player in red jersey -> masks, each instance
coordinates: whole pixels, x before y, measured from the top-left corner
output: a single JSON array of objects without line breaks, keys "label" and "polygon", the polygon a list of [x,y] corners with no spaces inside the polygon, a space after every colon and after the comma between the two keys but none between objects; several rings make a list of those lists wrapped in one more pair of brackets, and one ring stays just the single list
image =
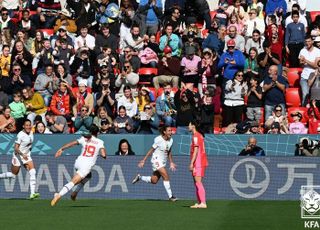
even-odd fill
[{"label": "player in red jersey", "polygon": [[198,203],[197,203],[193,205],[189,207],[191,208],[207,208],[205,191],[204,187],[202,183],[202,178],[203,178],[205,174],[205,170],[208,165],[208,162],[205,149],[204,139],[204,135],[198,131],[198,122],[194,121],[193,121],[191,122],[190,122],[188,127],[190,132],[192,132],[192,139],[190,153],[190,162],[189,169],[192,173],[196,190],[196,192]]}]

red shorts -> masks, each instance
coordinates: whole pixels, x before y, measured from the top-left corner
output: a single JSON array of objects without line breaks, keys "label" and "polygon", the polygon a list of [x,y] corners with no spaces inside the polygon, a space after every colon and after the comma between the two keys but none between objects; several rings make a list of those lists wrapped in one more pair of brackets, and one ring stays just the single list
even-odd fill
[{"label": "red shorts", "polygon": [[205,169],[207,168],[204,167],[196,167],[193,169],[192,176],[196,177],[194,176],[197,176],[204,177],[205,173]]}]

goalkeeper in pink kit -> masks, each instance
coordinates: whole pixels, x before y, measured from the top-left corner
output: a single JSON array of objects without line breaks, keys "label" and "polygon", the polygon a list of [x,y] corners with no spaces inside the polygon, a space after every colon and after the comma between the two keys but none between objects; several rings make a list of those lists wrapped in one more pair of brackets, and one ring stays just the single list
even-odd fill
[{"label": "goalkeeper in pink kit", "polygon": [[196,190],[196,192],[198,203],[197,203],[189,207],[192,208],[207,208],[206,200],[206,196],[205,189],[202,182],[202,178],[204,177],[206,168],[208,166],[208,162],[205,149],[204,138],[203,134],[200,133],[197,129],[197,122],[193,121],[189,123],[189,131],[192,132],[192,139],[190,153],[190,162],[189,169],[192,173]]}]

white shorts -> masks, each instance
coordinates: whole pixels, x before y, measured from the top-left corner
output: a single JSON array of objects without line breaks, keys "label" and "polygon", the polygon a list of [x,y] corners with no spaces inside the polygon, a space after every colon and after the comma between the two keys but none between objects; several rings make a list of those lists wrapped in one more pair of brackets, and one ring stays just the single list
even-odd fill
[{"label": "white shorts", "polygon": [[166,167],[166,164],[167,160],[161,157],[153,156],[151,159],[152,167],[153,171],[156,171],[160,169],[161,168]]},{"label": "white shorts", "polygon": [[87,162],[82,161],[78,159],[75,161],[74,168],[76,172],[77,173],[82,177],[80,178],[84,178],[90,173],[93,166],[92,164],[88,164]]},{"label": "white shorts", "polygon": [[22,165],[28,164],[27,163],[32,161],[32,159],[30,155],[30,153],[25,155],[29,156],[28,157],[28,159],[26,160],[20,155],[13,154],[12,161],[12,165],[17,167],[21,167],[21,163],[22,161]]}]

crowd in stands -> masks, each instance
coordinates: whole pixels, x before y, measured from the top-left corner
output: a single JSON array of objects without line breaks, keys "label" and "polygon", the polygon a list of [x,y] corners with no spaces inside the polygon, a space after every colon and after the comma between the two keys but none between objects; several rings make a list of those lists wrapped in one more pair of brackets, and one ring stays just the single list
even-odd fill
[{"label": "crowd in stands", "polygon": [[98,0],[2,0],[0,11],[0,66],[1,70],[0,89],[0,133],[15,133],[21,130],[25,118],[31,120],[35,133],[86,133],[91,124],[97,124],[102,134],[125,134],[129,133],[148,134],[157,134],[159,126],[165,125],[174,127],[177,134],[188,134],[188,123],[197,119],[205,133],[227,133],[316,134],[320,132],[320,13],[315,18],[315,12],[307,12],[305,0]]}]

